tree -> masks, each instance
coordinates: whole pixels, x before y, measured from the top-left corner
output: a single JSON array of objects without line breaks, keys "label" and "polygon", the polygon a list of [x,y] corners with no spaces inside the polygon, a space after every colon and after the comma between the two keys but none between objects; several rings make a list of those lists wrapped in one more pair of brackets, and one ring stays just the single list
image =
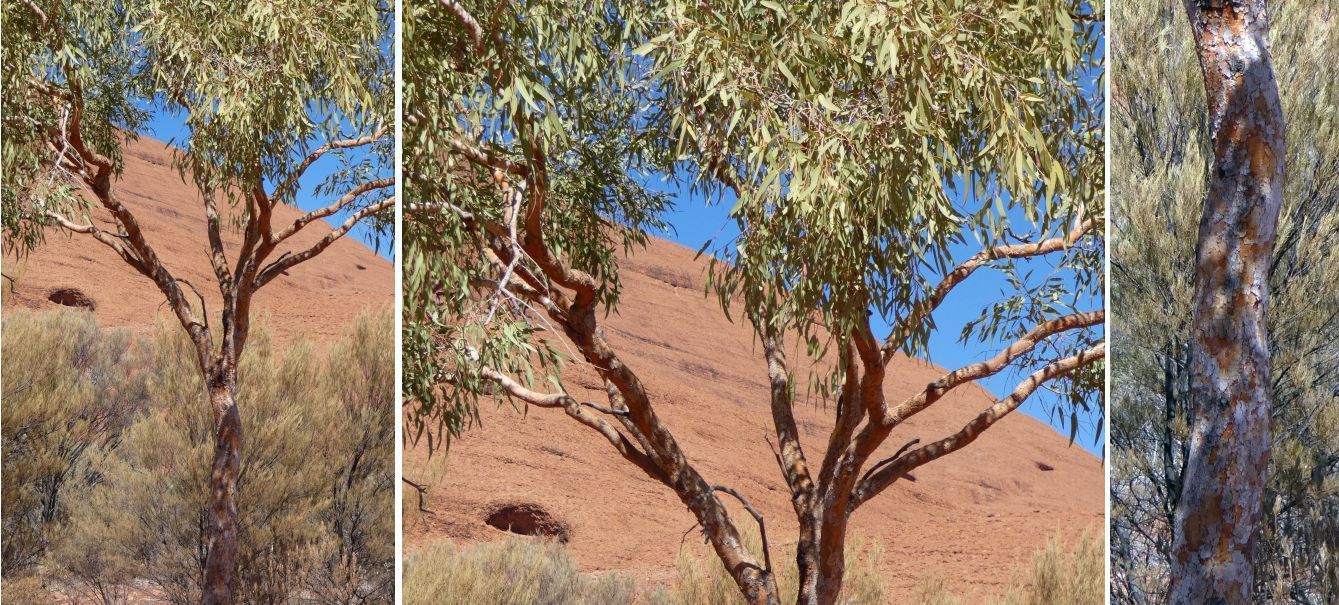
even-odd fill
[{"label": "tree", "polygon": [[[7,249],[21,253],[39,244],[49,227],[110,247],[133,272],[153,281],[193,345],[214,418],[214,446],[208,523],[210,528],[202,603],[232,603],[238,540],[237,482],[243,442],[237,398],[237,367],[249,337],[252,303],[256,292],[292,268],[315,257],[360,223],[383,231],[389,224],[390,188],[392,79],[389,61],[390,10],[374,2],[347,2],[332,4],[221,2],[161,2],[149,0],[122,4],[95,2],[30,2],[5,4],[4,223]],[[133,213],[116,195],[121,144],[141,130],[155,114],[181,116],[187,130],[176,167],[198,187],[207,226],[200,239],[208,250],[223,308],[210,312],[199,289],[167,267]],[[307,197],[327,197],[326,205],[287,225],[274,225],[273,208]],[[344,221],[309,247],[296,247],[292,238],[318,220],[339,216]],[[224,245],[223,229],[240,229],[243,242],[232,251]]]},{"label": "tree", "polygon": [[[1114,7],[1124,35],[1113,41],[1112,132],[1112,197],[1113,201],[1112,306],[1122,320],[1112,327],[1112,345],[1120,362],[1112,367],[1112,498],[1113,602],[1159,603],[1167,600],[1173,541],[1172,527],[1189,447],[1190,422],[1188,345],[1191,340],[1196,231],[1203,208],[1181,201],[1205,198],[1210,141],[1201,71],[1179,7],[1125,4]],[[1287,178],[1269,280],[1270,299],[1265,317],[1271,362],[1269,387],[1274,427],[1258,546],[1253,557],[1253,602],[1326,603],[1339,596],[1339,567],[1328,555],[1339,543],[1339,410],[1333,385],[1339,366],[1339,300],[1322,294],[1339,275],[1339,211],[1339,137],[1335,137],[1335,88],[1328,74],[1339,32],[1323,1],[1276,5],[1270,16],[1269,46],[1277,65],[1285,127]]]},{"label": "tree", "polygon": [[[241,363],[239,397],[248,412],[243,419],[248,441],[240,487],[239,565],[235,598],[245,603],[284,603],[299,599],[311,603],[393,603],[393,425],[384,421],[392,409],[394,340],[390,312],[360,316],[328,354],[318,354],[310,344],[300,342],[280,350],[261,327],[257,327]],[[122,591],[145,582],[166,602],[182,605],[199,601],[208,528],[200,523],[208,504],[213,425],[188,337],[165,324],[139,348],[150,352],[140,374],[148,374],[145,408],[119,436],[95,449],[92,477],[71,498],[69,522],[55,537],[47,568],[66,590],[88,593]]]},{"label": "tree", "polygon": [[1204,76],[1213,156],[1198,238],[1189,360],[1190,439],[1175,516],[1170,595],[1171,603],[1250,603],[1254,585],[1252,556],[1258,540],[1271,440],[1270,366],[1265,316],[1269,297],[1269,275],[1284,182],[1284,121],[1267,41],[1268,25],[1265,0],[1228,3],[1200,1],[1185,4]]},{"label": "tree", "polygon": [[[496,397],[559,411],[599,433],[620,456],[669,488],[695,516],[714,551],[749,603],[780,602],[763,520],[736,489],[712,483],[687,459],[638,377],[605,338],[599,317],[617,308],[617,255],[661,228],[669,198],[648,184],[662,177],[688,184],[714,202],[728,201],[741,236],[718,247],[711,280],[726,312],[740,311],[756,329],[767,361],[778,456],[801,531],[796,551],[801,603],[835,603],[841,593],[847,522],[857,508],[918,467],[965,447],[1043,386],[1059,394],[1065,412],[1100,405],[1103,311],[1075,308],[1100,292],[1103,223],[1101,109],[1091,83],[1100,76],[1098,8],[1083,2],[877,4],[858,1],[833,4],[497,2],[438,1],[412,7],[405,18],[406,66],[405,382],[410,434],[449,439],[468,424],[482,398]],[[888,362],[896,353],[923,354],[937,306],[982,267],[1003,270],[1017,288],[992,302],[964,333],[964,340],[1008,343],[994,358],[951,371],[905,402],[887,402],[882,391]],[[955,433],[930,443],[884,448],[897,426],[962,384],[1021,367],[1032,370],[1017,387]],[[821,396],[836,399],[836,424],[815,474],[800,444],[793,414],[797,390],[784,345],[801,340],[832,369],[811,376]],[[570,349],[603,378],[607,403],[580,402],[565,391],[560,370]],[[747,548],[725,499],[738,500],[760,525],[761,549]],[[1039,266],[1050,272],[1037,284],[1023,270]],[[1010,229],[1031,223],[1036,234],[1020,238]]]}]

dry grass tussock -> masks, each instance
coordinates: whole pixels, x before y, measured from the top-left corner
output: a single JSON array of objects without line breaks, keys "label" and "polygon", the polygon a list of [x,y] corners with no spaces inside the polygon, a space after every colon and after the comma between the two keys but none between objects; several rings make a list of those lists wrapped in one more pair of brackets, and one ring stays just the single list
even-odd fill
[{"label": "dry grass tussock", "polygon": [[[705,548],[686,548],[679,553],[676,579],[670,587],[640,590],[631,578],[617,573],[583,574],[565,548],[557,540],[511,539],[463,547],[444,542],[423,547],[407,556],[404,580],[405,605],[473,605],[483,603],[497,605],[736,605],[744,602],[723,567]],[[1036,553],[1030,567],[1018,570],[1005,596],[984,602],[992,605],[1100,605],[1104,594],[1103,544],[1087,532],[1071,545],[1058,535]],[[848,548],[848,567],[842,603],[848,605],[879,605],[887,602],[886,592],[875,562],[881,559],[881,546],[857,537]],[[941,578],[926,581],[910,602],[917,605],[976,605],[981,599],[959,595]],[[795,602],[797,586],[795,568],[788,566],[777,571],[783,604]],[[756,536],[745,537],[756,544]]]},{"label": "dry grass tussock", "polygon": [[[1016,570],[1013,581],[1003,597],[985,601],[988,605],[1102,605],[1106,589],[1104,575],[1104,546],[1101,540],[1090,532],[1085,532],[1070,546],[1058,535],[1052,537],[1046,546],[1035,554],[1030,568]],[[931,578],[921,586],[912,602],[921,605],[964,605],[982,603],[981,599],[959,595],[943,578]]]}]

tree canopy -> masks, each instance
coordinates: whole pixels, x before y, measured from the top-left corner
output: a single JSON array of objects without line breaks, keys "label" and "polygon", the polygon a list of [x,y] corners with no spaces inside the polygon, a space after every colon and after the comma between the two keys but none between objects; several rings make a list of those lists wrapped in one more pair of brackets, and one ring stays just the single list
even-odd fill
[{"label": "tree canopy", "polygon": [[[615,257],[665,225],[673,199],[658,182],[677,184],[730,207],[741,236],[707,245],[717,262],[713,283],[726,309],[738,299],[752,320],[801,331],[817,355],[876,313],[890,327],[885,349],[923,355],[941,280],[968,259],[952,257],[953,247],[975,243],[982,248],[1064,236],[1086,222],[1097,233],[1103,216],[1099,7],[1086,2],[852,3],[582,3],[444,3],[411,7],[406,18],[406,169],[410,217],[406,224],[406,390],[456,433],[489,381],[472,373],[470,357],[514,375],[557,366],[561,353],[534,332],[543,328],[506,289],[476,296],[493,263],[478,252],[490,225],[523,239],[540,230],[553,255],[591,278],[596,299],[613,309],[619,290]],[[1100,298],[1102,246],[1071,248],[1040,283],[1015,275],[1019,291],[986,308],[964,337],[993,341],[1020,337],[1036,323],[1062,315],[1083,299]],[[531,205],[492,186],[512,178],[544,181],[543,202]],[[992,256],[976,263],[1014,272],[1012,259]],[[1095,343],[1096,332],[1085,332],[1073,350]],[[1095,392],[1092,374],[1073,394]]]},{"label": "tree canopy", "polygon": [[121,169],[120,142],[147,130],[155,118],[179,119],[185,126],[182,137],[169,141],[187,153],[178,154],[178,166],[205,194],[217,194],[238,205],[259,187],[278,201],[294,205],[300,196],[319,198],[346,191],[391,172],[392,146],[387,136],[352,152],[339,148],[324,150],[325,180],[301,179],[310,166],[309,155],[333,141],[369,136],[392,121],[393,82],[389,50],[390,12],[375,2],[312,3],[182,2],[137,1],[125,3],[83,2],[34,2],[6,4],[4,44],[4,222],[7,252],[20,252],[40,242],[43,228],[56,224],[55,215],[77,221],[88,209],[78,192],[82,179],[111,179]]},{"label": "tree canopy", "polygon": [[[713,549],[749,603],[779,602],[765,522],[739,490],[712,483],[694,466],[656,411],[654,397],[606,338],[599,319],[619,302],[618,259],[665,225],[672,197],[663,185],[703,194],[709,203],[729,203],[740,237],[715,243],[711,284],[726,313],[742,313],[755,328],[766,361],[777,453],[801,530],[794,557],[801,576],[800,603],[834,603],[841,591],[847,522],[856,508],[920,466],[963,448],[1043,386],[1061,395],[1065,408],[1100,406],[1103,310],[1087,308],[1101,291],[1102,205],[1100,6],[1085,2],[847,2],[843,3],[535,2],[445,0],[414,6],[406,16],[405,384],[411,438],[449,439],[467,426],[486,397],[561,410],[608,441],[618,455],[670,489],[696,517]],[[985,347],[1007,342],[994,357],[947,373],[904,401],[887,402],[882,389],[888,363],[896,353],[922,354],[936,306],[981,267],[1004,271],[1013,289],[991,299],[962,336]],[[875,457],[894,429],[959,386],[1012,369],[1028,372],[1019,385],[952,434]],[[833,370],[812,375],[822,396],[837,401],[835,426],[811,473],[792,411],[797,393],[784,344],[798,337]],[[561,366],[583,361],[601,375],[609,404],[578,401],[563,385]],[[723,502],[726,497],[741,501],[760,526],[761,549],[747,547]],[[1035,260],[1046,268],[1038,282],[1018,267]],[[891,327],[876,336],[872,315]]]}]

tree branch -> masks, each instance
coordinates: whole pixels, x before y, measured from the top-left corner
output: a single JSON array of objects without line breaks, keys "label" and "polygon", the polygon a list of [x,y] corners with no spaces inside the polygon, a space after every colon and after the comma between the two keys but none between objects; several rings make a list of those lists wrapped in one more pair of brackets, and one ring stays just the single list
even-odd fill
[{"label": "tree branch", "polygon": [[[294,220],[293,224],[273,236],[268,243],[273,246],[281,243],[301,230],[314,221],[331,216],[341,211],[354,202],[364,194],[376,190],[394,186],[396,180],[392,177],[370,180],[360,184],[346,193],[335,202],[322,208],[312,211]],[[361,214],[360,219],[376,212]]]},{"label": "tree branch", "polygon": [[772,564],[770,556],[770,549],[766,532],[764,517],[750,505],[748,501],[738,492],[732,488],[720,485],[711,485],[712,491],[725,493],[732,496],[738,500],[746,510],[749,513],[753,516],[759,528],[764,560],[764,573],[768,574],[772,573]]},{"label": "tree branch", "polygon": [[530,171],[526,166],[487,152],[457,136],[448,135],[446,141],[455,151],[468,160],[476,164],[509,174],[524,178],[528,178]]},{"label": "tree branch", "polygon": [[1105,311],[1101,309],[1059,317],[1038,325],[1021,338],[998,353],[994,358],[966,366],[945,375],[928,385],[919,393],[901,403],[893,411],[882,416],[879,422],[887,428],[892,428],[932,405],[947,393],[960,385],[996,374],[1018,358],[1030,351],[1047,338],[1058,333],[1098,325],[1104,321]]},{"label": "tree branch", "polygon": [[1041,241],[999,246],[979,252],[947,274],[929,296],[915,305],[909,314],[897,323],[883,344],[883,364],[887,364],[920,323],[930,316],[942,302],[951,290],[968,278],[974,271],[992,261],[1004,258],[1024,258],[1048,254],[1070,248],[1097,225],[1097,219],[1089,219],[1079,224],[1064,237],[1053,238]]},{"label": "tree branch", "polygon": [[853,509],[881,492],[903,475],[918,467],[962,448],[974,441],[979,435],[1020,406],[1035,390],[1048,381],[1064,376],[1084,366],[1097,362],[1105,357],[1107,346],[1103,343],[1072,356],[1056,361],[1033,373],[1018,385],[1010,395],[985,410],[954,434],[916,449],[860,482],[853,495]]},{"label": "tree branch", "polygon": [[[480,366],[480,373],[486,378],[501,386],[509,395],[536,407],[549,408],[561,408],[570,416],[582,424],[600,433],[624,458],[637,466],[653,478],[665,484],[669,483],[668,476],[655,465],[654,461],[627,439],[628,438],[603,419],[584,410],[583,405],[566,393],[543,393],[529,389],[510,377],[486,366]],[[589,403],[589,407],[600,407]]]},{"label": "tree branch", "polygon": [[210,261],[221,288],[221,290],[225,290],[232,284],[232,276],[227,264],[226,254],[221,235],[221,219],[212,192],[204,192],[203,197],[203,202],[206,218],[208,241],[210,249]]},{"label": "tree branch", "polygon": [[767,362],[771,396],[771,409],[775,431],[780,445],[778,459],[795,505],[799,507],[813,495],[813,484],[799,437],[799,433],[793,412],[793,404],[789,373],[785,356],[779,337],[769,328],[764,328],[760,323],[760,331],[763,335],[764,356]]},{"label": "tree branch", "polygon": [[395,198],[390,198],[364,208],[351,216],[341,225],[327,234],[306,250],[293,254],[285,254],[260,271],[255,279],[254,288],[258,289],[271,281],[283,272],[317,255],[346,234],[361,220],[393,206]]},{"label": "tree branch", "polygon": [[103,230],[92,224],[83,225],[72,222],[60,214],[53,211],[46,211],[46,216],[57,222],[62,228],[73,233],[90,235],[97,241],[109,247],[128,264],[138,272],[151,277],[142,261],[135,256],[118,238],[124,237]]},{"label": "tree branch", "polygon": [[482,27],[477,19],[471,15],[457,0],[439,0],[439,4],[447,10],[460,24],[465,30],[476,50],[482,51],[484,44],[484,33]]},{"label": "tree branch", "polygon": [[327,153],[333,150],[355,148],[373,144],[382,139],[387,134],[387,127],[380,124],[372,134],[350,139],[337,140],[328,142],[309,154],[293,172],[289,174],[281,184],[275,188],[272,197],[276,200],[281,200],[295,189],[299,180],[312,165]]}]

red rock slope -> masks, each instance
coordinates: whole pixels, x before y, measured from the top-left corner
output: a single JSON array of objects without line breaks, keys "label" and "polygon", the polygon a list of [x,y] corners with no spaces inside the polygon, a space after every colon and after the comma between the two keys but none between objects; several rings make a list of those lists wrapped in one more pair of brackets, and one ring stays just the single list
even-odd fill
[{"label": "red rock slope", "polygon": [[[1031,554],[1058,530],[1071,537],[1086,529],[1100,531],[1104,511],[1103,469],[1099,460],[1037,420],[1017,414],[1007,417],[968,448],[919,469],[916,482],[901,481],[856,512],[853,529],[881,541],[890,602],[904,602],[925,578],[940,576],[961,592],[1000,593],[1015,567],[1030,564]],[[680,544],[699,542],[691,516],[673,494],[618,457],[598,435],[559,412],[532,408],[526,415],[505,407],[482,410],[483,424],[456,441],[445,458],[446,476],[429,497],[430,512],[405,528],[409,548],[442,538],[465,542],[499,539],[504,533],[485,524],[485,518],[499,503],[528,502],[545,508],[571,529],[569,547],[585,571],[619,570],[652,584],[669,583]],[[795,526],[786,491],[765,438],[771,433],[765,365],[749,327],[727,321],[714,300],[702,296],[702,264],[685,248],[659,239],[623,263],[624,296],[618,313],[607,320],[607,333],[625,361],[646,382],[662,417],[708,481],[736,488],[765,514],[773,544],[794,540]],[[889,452],[912,438],[938,438],[958,428],[992,401],[990,394],[972,384],[956,391],[936,406],[912,419],[889,439]],[[923,361],[899,358],[889,367],[889,400],[898,400],[944,372]],[[832,410],[805,405],[798,415],[809,459],[821,461],[821,448],[832,422]],[[567,369],[581,396],[602,401],[595,375],[588,367]],[[423,467],[424,450],[407,451],[411,469]],[[735,519],[748,518],[736,508]]]},{"label": "red rock slope", "polygon": [[[4,257],[3,310],[58,308],[50,299],[57,290],[76,289],[95,305],[95,314],[102,325],[147,329],[159,318],[175,325],[175,319],[162,303],[163,297],[150,280],[131,271],[110,249],[85,236],[69,236],[53,228],[42,247],[22,260]],[[339,336],[350,321],[365,308],[393,304],[393,264],[354,239],[345,236],[315,258],[292,269],[289,274],[270,283],[257,294],[253,308],[267,321],[277,342],[287,342],[300,335],[319,345]],[[213,314],[221,304],[208,257],[203,207],[197,188],[183,180],[171,165],[172,150],[159,141],[143,137],[125,149],[125,170],[115,187],[123,203],[135,213],[149,239],[169,270],[195,284],[202,291]],[[318,220],[292,239],[291,248],[306,248],[331,230],[327,223]],[[276,208],[275,225],[286,224],[302,214],[295,207]],[[233,254],[242,238],[234,231],[225,234],[225,245]],[[107,215],[100,209],[93,218],[106,221]]]}]

